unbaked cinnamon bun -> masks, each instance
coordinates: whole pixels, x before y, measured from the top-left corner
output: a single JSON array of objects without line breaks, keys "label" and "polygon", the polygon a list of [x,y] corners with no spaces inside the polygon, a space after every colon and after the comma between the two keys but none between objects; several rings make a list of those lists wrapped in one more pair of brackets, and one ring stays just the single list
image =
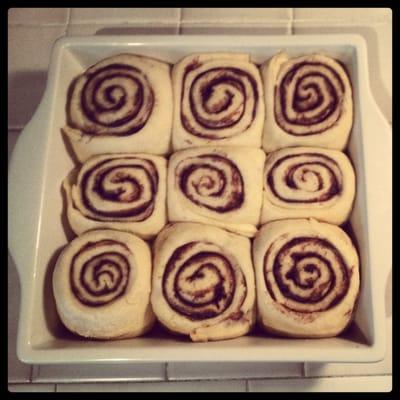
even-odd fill
[{"label": "unbaked cinnamon bun", "polygon": [[150,238],[156,235],[166,223],[166,160],[159,156],[144,154],[128,154],[109,154],[93,156],[82,165],[77,174],[74,170],[64,181],[63,185],[67,200],[67,218],[73,230],[77,235],[92,229],[106,228],[122,230],[134,233],[144,238]]},{"label": "unbaked cinnamon bun", "polygon": [[83,337],[101,339],[112,339],[132,337],[142,335],[150,329],[155,320],[150,304],[151,274],[151,255],[149,247],[143,240],[129,233],[110,230],[96,230],[82,234],[64,247],[58,259],[53,274],[53,289],[58,313],[65,326],[71,331]]},{"label": "unbaked cinnamon bun", "polygon": [[172,75],[174,95],[173,149],[177,150],[195,146],[216,145],[239,145],[260,147],[262,131],[264,120],[264,101],[260,73],[247,54],[223,53],[207,53],[189,55],[173,66]]},{"label": "unbaked cinnamon bun", "polygon": [[227,339],[245,335],[255,323],[255,298],[254,275],[250,251],[250,240],[216,227],[192,223],[176,223],[165,228],[158,236],[154,245],[154,268],[151,300],[154,311],[159,321],[171,331],[178,334],[187,335],[194,341],[203,341]]},{"label": "unbaked cinnamon bun", "polygon": [[313,219],[291,219],[271,222],[262,226],[253,243],[253,258],[255,267],[257,291],[258,317],[261,325],[266,331],[292,337],[328,337],[340,334],[352,321],[360,286],[359,261],[357,252],[351,240],[343,230],[335,225],[319,222]]},{"label": "unbaked cinnamon bun", "polygon": [[129,54],[120,54],[103,60],[90,67],[71,84],[67,106],[67,124],[63,129],[79,161],[83,162],[92,155],[107,153],[136,152],[159,154],[165,154],[169,152],[172,122],[172,90],[169,64],[147,57]]},{"label": "unbaked cinnamon bun", "polygon": [[337,60],[322,54],[314,54],[292,58],[282,52],[274,56],[266,63],[261,66],[261,73],[263,80],[266,99],[266,119],[264,127],[263,144],[265,151],[270,152],[287,146],[309,146],[344,150],[353,124],[353,102],[351,81],[345,66]]},{"label": "unbaked cinnamon bun", "polygon": [[264,180],[263,203],[261,219],[261,223],[282,219],[312,217],[322,221],[340,225],[347,220],[351,211],[355,193],[355,176],[353,168],[347,156],[340,151],[307,147],[294,147],[279,150],[268,155],[264,173]]},{"label": "unbaked cinnamon bun", "polygon": [[167,190],[169,220],[173,222],[183,221],[192,222],[200,222],[218,226],[249,237],[255,236],[256,226],[259,222],[262,202],[262,177],[265,158],[265,154],[262,150],[249,147],[228,147],[199,147],[175,152],[169,160]]}]

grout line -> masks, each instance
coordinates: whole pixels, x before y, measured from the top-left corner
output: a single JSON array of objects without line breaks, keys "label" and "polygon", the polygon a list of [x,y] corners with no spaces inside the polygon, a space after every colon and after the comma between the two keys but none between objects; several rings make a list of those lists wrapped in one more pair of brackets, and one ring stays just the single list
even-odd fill
[{"label": "grout line", "polygon": [[146,19],[134,20],[133,21],[124,19],[122,20],[111,20],[104,19],[100,20],[89,21],[75,22],[71,22],[70,20],[69,27],[76,26],[104,26],[104,25],[116,27],[132,26],[136,26],[140,27],[147,26],[151,25],[152,27],[163,26],[176,26],[176,20],[165,19],[165,20],[150,19]]},{"label": "grout line", "polygon": [[147,378],[143,377],[139,379],[133,378],[121,378],[115,377],[116,378],[98,377],[100,376],[88,378],[72,377],[63,378],[60,373],[58,376],[50,378],[43,377],[31,382],[26,382],[24,383],[31,384],[78,384],[82,383],[86,384],[103,383],[109,383],[113,384],[122,383],[150,383],[165,382],[164,377],[153,377]]},{"label": "grout line", "polygon": [[164,373],[165,371],[164,380],[166,381],[170,380],[169,379],[168,369],[169,363],[165,363]]},{"label": "grout line", "polygon": [[249,381],[247,378],[245,381],[245,391],[248,392],[249,392]]},{"label": "grout line", "polygon": [[[303,376],[284,376],[286,375],[278,376],[249,376],[245,377],[241,376],[231,376],[227,375],[229,376],[217,377],[184,377],[174,378],[168,377],[168,381],[173,382],[182,382],[195,381],[195,382],[214,381],[228,380],[232,381],[253,380],[262,380],[269,379],[273,380],[298,379],[303,379]],[[353,375],[345,375],[348,376],[355,376]],[[362,374],[358,376],[363,376]]]},{"label": "grout line", "polygon": [[67,23],[65,22],[41,22],[37,23],[31,22],[23,22],[19,23],[13,23],[8,25],[9,28],[30,27],[43,28],[59,27],[63,26]]},{"label": "grout line", "polygon": [[70,8],[68,8],[67,15],[67,28],[70,24],[71,20],[72,9]]},{"label": "grout line", "polygon": [[65,31],[64,36],[68,36],[68,33],[71,22],[71,8],[68,8],[67,15],[67,20],[66,27]]},{"label": "grout line", "polygon": [[294,14],[294,8],[289,8],[289,34],[292,35],[293,35],[293,30]]},{"label": "grout line", "polygon": [[183,11],[182,13],[182,8],[179,8],[179,13],[178,30],[178,35],[181,35],[182,33],[182,17]]},{"label": "grout line", "polygon": [[307,377],[306,372],[306,363],[304,363],[306,362],[302,363],[302,366],[301,371],[302,377],[306,378]]},{"label": "grout line", "polygon": [[29,382],[32,383],[33,375],[33,371],[34,365],[31,365],[30,367]]}]

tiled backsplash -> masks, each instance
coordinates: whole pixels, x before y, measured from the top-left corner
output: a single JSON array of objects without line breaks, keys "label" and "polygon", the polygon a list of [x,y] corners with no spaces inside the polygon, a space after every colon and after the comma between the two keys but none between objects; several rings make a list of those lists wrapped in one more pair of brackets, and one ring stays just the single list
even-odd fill
[{"label": "tiled backsplash", "polygon": [[[285,34],[360,33],[367,40],[371,87],[376,100],[388,121],[392,120],[392,17],[390,9],[311,9],[300,8],[240,9],[207,9],[185,8],[158,9],[134,8],[102,9],[49,8],[45,9],[9,9],[8,43],[9,51],[8,65],[9,143],[8,150],[10,154],[20,131],[30,119],[39,103],[46,84],[47,71],[52,45],[57,38],[67,35],[120,34]],[[173,391],[224,391],[308,390],[312,391],[331,390],[390,390],[392,369],[390,344],[384,361],[374,364],[280,364],[257,363],[233,364],[182,363],[123,365],[111,367],[94,365],[78,366],[29,366],[18,361],[15,352],[19,299],[19,288],[18,277],[12,261],[9,256],[8,270],[9,302],[8,333],[9,341],[8,358],[10,390],[19,391],[123,390],[132,391],[164,390]],[[387,317],[387,326],[391,328],[391,311]],[[391,293],[387,293],[389,305],[391,310]],[[391,344],[391,332],[389,328],[387,341]],[[105,381],[114,383],[92,383]]]}]

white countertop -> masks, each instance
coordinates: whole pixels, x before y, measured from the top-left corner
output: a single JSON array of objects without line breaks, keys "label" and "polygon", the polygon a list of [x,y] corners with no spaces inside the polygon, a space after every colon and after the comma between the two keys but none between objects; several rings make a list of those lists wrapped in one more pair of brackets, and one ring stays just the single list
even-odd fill
[{"label": "white countertop", "polygon": [[[367,40],[371,87],[376,101],[390,124],[392,120],[392,13],[390,9],[309,9],[305,8],[235,9],[193,9],[189,8],[151,9],[87,9],[83,8],[35,9],[9,9],[8,32],[8,105],[8,153],[9,157],[20,132],[33,114],[39,103],[45,87],[51,46],[57,38],[67,35],[136,34],[280,34],[360,33]],[[230,363],[179,363],[123,365],[110,367],[105,365],[79,365],[40,366],[23,364],[17,359],[15,348],[20,295],[18,277],[13,261],[9,256],[8,267],[8,379],[9,391],[247,391],[390,391],[392,386],[392,287],[390,274],[386,287],[387,354],[383,361],[371,364],[259,363],[234,364]]]}]

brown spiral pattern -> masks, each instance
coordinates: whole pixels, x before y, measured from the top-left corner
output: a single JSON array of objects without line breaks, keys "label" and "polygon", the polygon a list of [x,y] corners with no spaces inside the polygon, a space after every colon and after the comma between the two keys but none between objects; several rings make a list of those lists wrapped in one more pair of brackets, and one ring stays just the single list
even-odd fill
[{"label": "brown spiral pattern", "polygon": [[281,157],[274,161],[266,170],[266,188],[272,192],[275,198],[287,203],[317,203],[326,202],[340,195],[342,191],[342,183],[343,179],[341,169],[335,160],[326,155],[318,153],[301,153]]},{"label": "brown spiral pattern", "polygon": [[339,250],[328,240],[315,237],[297,237],[287,240],[287,235],[283,235],[275,241],[265,254],[264,261],[264,277],[267,289],[272,299],[283,305],[291,311],[302,312],[316,312],[328,310],[336,305],[346,294],[349,288],[349,281],[348,268]]},{"label": "brown spiral pattern", "polygon": [[253,76],[247,72],[238,68],[228,67],[221,67],[211,68],[201,72],[196,71],[201,65],[200,63],[187,67],[183,79],[181,102],[181,121],[186,130],[196,136],[209,139],[221,139],[234,136],[247,130],[254,120],[259,96],[257,84]]},{"label": "brown spiral pattern", "polygon": [[80,78],[84,83],[80,81],[73,90],[70,107],[79,107],[79,118],[75,118],[77,111],[71,108],[70,113],[72,126],[77,128],[90,135],[100,135],[123,136],[131,135],[139,131],[146,123],[151,114],[154,104],[154,95],[153,90],[145,74],[139,69],[127,64],[117,63],[111,63],[101,68],[92,67]]},{"label": "brown spiral pattern", "polygon": [[79,250],[73,257],[70,271],[70,281],[71,289],[77,299],[84,305],[94,307],[103,306],[112,302],[124,294],[128,285],[131,268],[127,255],[130,251],[124,244],[111,240],[103,240],[96,242],[90,242]]},{"label": "brown spiral pattern", "polygon": [[155,206],[155,199],[158,188],[158,172],[153,162],[149,160],[132,156],[116,157],[111,156],[95,163],[88,163],[84,164],[79,174],[77,187],[80,199],[78,207],[84,215],[95,220],[106,221],[127,221],[136,222],[145,220],[152,214]]},{"label": "brown spiral pattern", "polygon": [[186,158],[179,163],[176,168],[176,184],[187,198],[197,205],[220,213],[224,213],[239,208],[244,201],[244,185],[242,176],[237,166],[230,160],[222,156],[210,154],[198,155],[200,156]]},{"label": "brown spiral pattern", "polygon": [[[246,296],[244,277],[241,271],[236,269],[229,258],[220,247],[212,243],[190,242],[176,249],[167,263],[162,282],[163,294],[169,305],[178,313],[187,317],[192,320],[202,320],[216,317],[224,313],[231,305],[236,297],[239,309]],[[243,289],[237,290],[239,285]]]},{"label": "brown spiral pattern", "polygon": [[294,64],[278,82],[275,88],[275,118],[278,124],[285,132],[297,136],[305,136],[317,134],[327,130],[337,123],[341,116],[343,99],[345,94],[345,86],[340,74],[346,74],[344,68],[338,63],[336,63],[336,68],[321,62],[302,61]]}]

